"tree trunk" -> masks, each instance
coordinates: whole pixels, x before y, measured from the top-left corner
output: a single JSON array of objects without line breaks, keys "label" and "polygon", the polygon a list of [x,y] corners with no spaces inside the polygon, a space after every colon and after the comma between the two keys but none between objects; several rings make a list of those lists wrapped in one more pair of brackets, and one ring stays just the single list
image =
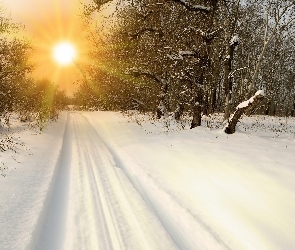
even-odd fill
[{"label": "tree trunk", "polygon": [[271,100],[269,100],[266,105],[265,114],[266,115],[268,116],[270,112],[271,102]]},{"label": "tree trunk", "polygon": [[159,104],[156,111],[156,115],[157,119],[159,119],[164,116],[168,115],[168,109],[167,111],[168,102],[167,98],[168,92],[168,82],[166,81],[165,80],[161,88],[161,92],[159,96]]},{"label": "tree trunk", "polygon": [[203,115],[208,115],[209,101],[208,95],[208,91],[204,91],[203,104],[203,108],[202,106],[203,110]]},{"label": "tree trunk", "polygon": [[210,97],[210,101],[209,112],[211,114],[213,114],[216,108],[217,94],[216,88],[214,87],[211,91]]},{"label": "tree trunk", "polygon": [[178,101],[176,110],[174,112],[174,116],[175,120],[179,121],[181,118],[181,117],[183,114],[185,107],[187,97],[186,92],[185,90],[181,92],[178,97]]},{"label": "tree trunk", "polygon": [[224,130],[226,134],[231,134],[235,133],[236,125],[239,120],[243,114],[249,115],[253,113],[255,109],[256,109],[263,99],[264,98],[264,94],[263,91],[257,91],[256,94],[247,101],[244,102],[238,105],[234,114],[233,115],[233,116],[229,121]]},{"label": "tree trunk", "polygon": [[294,96],[293,103],[293,107],[291,112],[291,116],[294,117],[295,115],[295,94]]},{"label": "tree trunk", "polygon": [[229,54],[225,62],[225,76],[224,82],[225,90],[226,102],[225,107],[224,120],[227,120],[230,116],[230,111],[232,100],[232,93],[233,81],[233,77],[231,76],[232,68],[232,63],[234,51],[235,46],[239,45],[238,44],[238,42],[231,44],[228,49]]},{"label": "tree trunk", "polygon": [[201,125],[201,107],[199,103],[197,101],[194,105],[193,103],[192,111],[193,115],[193,119],[192,120],[190,129],[192,129],[196,127]]},{"label": "tree trunk", "polygon": [[174,113],[174,116],[175,120],[179,121],[184,111],[185,104],[183,102],[179,102],[177,105],[177,107]]},{"label": "tree trunk", "polygon": [[164,98],[161,98],[161,99],[158,106],[157,105],[156,115],[157,119],[159,119],[167,114],[167,110],[165,104],[164,105],[164,100],[161,100]]}]

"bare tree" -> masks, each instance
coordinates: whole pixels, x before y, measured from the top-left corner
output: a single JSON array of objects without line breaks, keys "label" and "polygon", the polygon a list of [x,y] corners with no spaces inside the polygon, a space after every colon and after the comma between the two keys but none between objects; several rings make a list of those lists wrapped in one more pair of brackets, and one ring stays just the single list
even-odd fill
[{"label": "bare tree", "polygon": [[265,9],[265,29],[264,33],[263,46],[258,58],[256,64],[252,78],[249,87],[249,92],[250,94],[255,87],[255,83],[258,76],[261,65],[267,48],[274,38],[276,34],[280,33],[285,32],[290,25],[294,25],[295,19],[295,5],[294,1],[276,0],[268,0],[264,1]]}]

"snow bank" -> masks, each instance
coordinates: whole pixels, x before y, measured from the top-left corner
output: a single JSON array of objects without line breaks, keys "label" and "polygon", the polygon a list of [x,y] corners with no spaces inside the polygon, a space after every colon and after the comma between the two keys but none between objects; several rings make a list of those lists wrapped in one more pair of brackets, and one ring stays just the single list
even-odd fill
[{"label": "snow bank", "polygon": [[0,154],[0,162],[7,166],[5,173],[6,177],[0,176],[0,236],[0,245],[2,250],[19,249],[26,249],[34,239],[32,238],[35,234],[35,227],[38,223],[41,213],[44,208],[51,181],[55,171],[55,168],[61,147],[66,117],[66,114],[62,114],[58,123],[53,122],[46,128],[42,134],[39,134],[38,130],[29,130],[21,123],[16,122],[11,126],[11,130],[5,133],[13,133],[14,140],[25,144],[21,147],[18,147],[16,153],[9,151]]}]

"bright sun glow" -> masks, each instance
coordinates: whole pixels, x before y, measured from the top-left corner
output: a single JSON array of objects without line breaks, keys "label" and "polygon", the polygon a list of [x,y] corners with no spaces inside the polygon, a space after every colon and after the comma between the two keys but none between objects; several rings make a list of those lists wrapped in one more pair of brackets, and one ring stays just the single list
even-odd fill
[{"label": "bright sun glow", "polygon": [[74,45],[68,42],[60,42],[54,47],[53,54],[55,60],[61,65],[66,65],[72,63],[76,55],[76,51]]}]

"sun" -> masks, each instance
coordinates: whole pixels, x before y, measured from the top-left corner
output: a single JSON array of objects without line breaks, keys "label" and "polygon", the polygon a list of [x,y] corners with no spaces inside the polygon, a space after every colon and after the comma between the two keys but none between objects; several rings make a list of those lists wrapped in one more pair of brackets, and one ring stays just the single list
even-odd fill
[{"label": "sun", "polygon": [[76,54],[76,50],[74,45],[72,43],[63,41],[56,44],[53,49],[53,56],[57,63],[61,65],[67,65],[71,63],[72,63],[75,58]]}]

